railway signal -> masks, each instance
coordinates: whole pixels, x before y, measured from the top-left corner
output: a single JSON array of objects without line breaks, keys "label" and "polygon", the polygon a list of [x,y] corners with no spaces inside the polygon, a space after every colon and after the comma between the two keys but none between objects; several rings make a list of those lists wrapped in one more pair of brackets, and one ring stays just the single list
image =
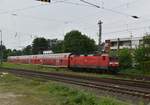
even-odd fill
[{"label": "railway signal", "polygon": [[35,0],[37,1],[46,2],[50,3],[52,1],[50,0]]}]

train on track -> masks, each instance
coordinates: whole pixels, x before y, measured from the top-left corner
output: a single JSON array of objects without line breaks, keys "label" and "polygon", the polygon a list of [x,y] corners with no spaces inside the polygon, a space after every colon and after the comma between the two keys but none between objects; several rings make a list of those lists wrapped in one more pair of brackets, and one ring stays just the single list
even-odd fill
[{"label": "train on track", "polygon": [[83,55],[68,53],[59,53],[57,54],[49,54],[33,55],[15,56],[9,56],[8,58],[8,62],[15,63],[32,64],[36,64],[47,65],[57,67],[61,67],[75,69],[81,69],[88,70],[86,69],[92,70],[107,71],[116,72],[118,67],[119,67],[119,63],[117,59],[109,56],[108,54],[99,54],[95,55],[93,54]]}]

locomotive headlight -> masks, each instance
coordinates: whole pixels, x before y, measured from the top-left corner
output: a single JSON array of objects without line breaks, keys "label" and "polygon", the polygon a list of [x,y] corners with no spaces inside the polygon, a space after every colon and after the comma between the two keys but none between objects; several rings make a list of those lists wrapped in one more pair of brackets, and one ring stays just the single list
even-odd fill
[{"label": "locomotive headlight", "polygon": [[116,62],[114,63],[117,65],[120,63]]},{"label": "locomotive headlight", "polygon": [[109,62],[110,65],[114,64],[112,63],[114,62]]},{"label": "locomotive headlight", "polygon": [[116,62],[109,62],[110,65],[114,64],[117,65],[120,63]]}]

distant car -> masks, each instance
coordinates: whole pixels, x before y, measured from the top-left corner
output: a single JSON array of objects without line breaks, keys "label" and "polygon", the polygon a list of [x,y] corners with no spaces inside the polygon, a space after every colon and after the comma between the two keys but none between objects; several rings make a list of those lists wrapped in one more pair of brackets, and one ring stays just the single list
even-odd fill
[{"label": "distant car", "polygon": [[68,53],[59,53],[57,54],[51,54],[37,55],[33,55],[15,56],[9,56],[8,58],[8,62],[15,63],[32,64],[36,64],[47,65],[56,67],[73,68],[79,69],[77,68],[84,69],[89,69],[94,70],[92,69],[101,70],[99,71],[105,70],[113,72],[116,72],[118,67],[119,67],[119,63],[117,59],[109,56],[108,54],[94,55],[95,54],[83,55],[79,55]]}]

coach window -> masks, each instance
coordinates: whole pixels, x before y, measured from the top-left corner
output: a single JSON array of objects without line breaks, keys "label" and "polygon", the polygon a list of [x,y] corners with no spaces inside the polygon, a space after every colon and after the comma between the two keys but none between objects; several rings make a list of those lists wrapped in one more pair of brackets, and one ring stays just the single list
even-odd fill
[{"label": "coach window", "polygon": [[63,63],[63,60],[61,58],[60,63]]}]

